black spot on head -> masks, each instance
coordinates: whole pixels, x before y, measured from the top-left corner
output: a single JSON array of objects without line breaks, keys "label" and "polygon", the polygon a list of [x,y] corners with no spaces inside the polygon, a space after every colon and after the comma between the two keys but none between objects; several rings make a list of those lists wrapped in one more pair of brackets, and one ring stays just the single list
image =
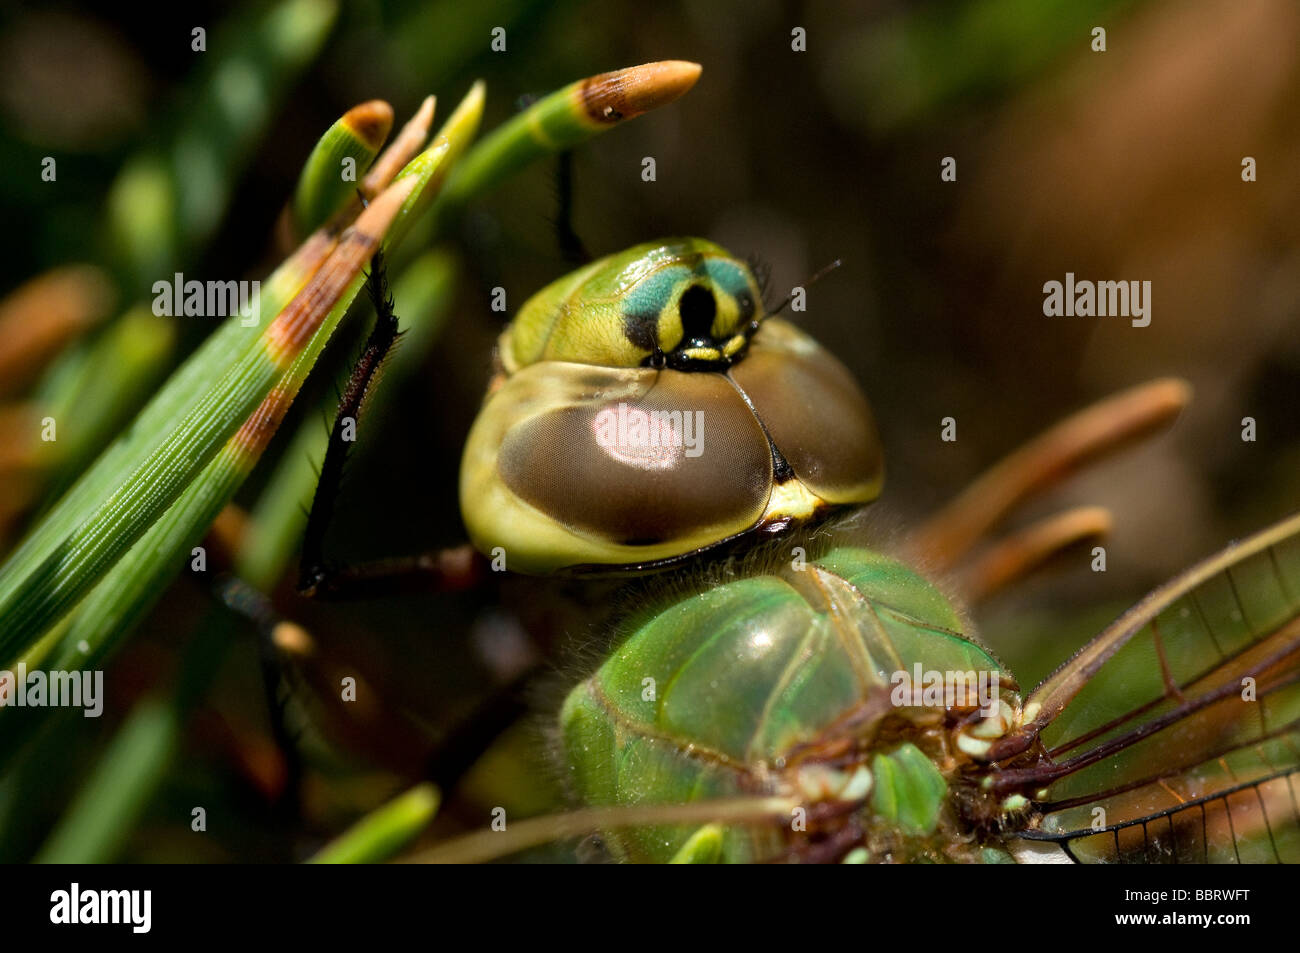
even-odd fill
[{"label": "black spot on head", "polygon": [[683,343],[687,342],[704,344],[712,341],[712,326],[717,310],[716,301],[712,292],[707,288],[700,285],[693,285],[684,292],[679,303],[679,310],[683,332]]},{"label": "black spot on head", "polygon": [[658,313],[633,313],[624,313],[623,320],[625,337],[635,346],[643,350],[653,352],[657,349]]}]

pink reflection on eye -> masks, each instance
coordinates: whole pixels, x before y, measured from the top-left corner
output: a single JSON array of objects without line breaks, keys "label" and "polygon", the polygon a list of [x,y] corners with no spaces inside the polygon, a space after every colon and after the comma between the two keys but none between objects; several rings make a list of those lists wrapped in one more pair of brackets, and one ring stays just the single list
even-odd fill
[{"label": "pink reflection on eye", "polygon": [[607,407],[595,415],[592,421],[592,427],[596,442],[612,459],[629,466],[647,470],[665,470],[676,466],[686,454],[681,425],[682,412],[647,411],[620,403],[617,408]]}]

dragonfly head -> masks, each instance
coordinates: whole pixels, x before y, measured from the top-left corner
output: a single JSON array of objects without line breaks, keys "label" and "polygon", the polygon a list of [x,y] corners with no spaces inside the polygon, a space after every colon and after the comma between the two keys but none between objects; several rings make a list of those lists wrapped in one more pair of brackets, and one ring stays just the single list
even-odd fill
[{"label": "dragonfly head", "polygon": [[504,560],[505,568],[531,573],[640,571],[667,567],[709,549],[760,534],[769,536],[841,508],[867,503],[878,495],[884,477],[881,447],[870,407],[850,372],[832,355],[794,325],[762,314],[760,290],[749,267],[713,243],[694,238],[644,244],[590,264],[549,286],[525,304],[498,344],[500,370],[467,440],[461,471],[461,509],[470,537],[482,553]]}]

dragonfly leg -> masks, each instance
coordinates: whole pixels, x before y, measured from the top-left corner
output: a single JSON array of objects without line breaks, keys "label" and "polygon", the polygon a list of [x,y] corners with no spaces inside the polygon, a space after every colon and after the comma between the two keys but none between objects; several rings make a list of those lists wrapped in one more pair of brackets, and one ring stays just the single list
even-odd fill
[{"label": "dragonfly leg", "polygon": [[459,591],[474,588],[487,578],[488,560],[467,544],[417,554],[366,561],[349,565],[328,564],[322,561],[305,562],[299,583],[299,594],[320,600],[357,599],[406,592],[438,592]]},{"label": "dragonfly leg", "polygon": [[381,254],[374,255],[366,284],[376,312],[376,321],[340,399],[304,536],[298,587],[301,594],[318,599],[352,598],[412,589],[440,591],[459,590],[472,587],[484,578],[485,560],[466,545],[426,553],[347,566],[330,562],[325,553],[325,538],[336,508],[346,463],[369,392],[377,384],[384,361],[401,337]]},{"label": "dragonfly leg", "polygon": [[573,180],[573,151],[559,153],[556,181],[558,207],[555,224],[559,246],[565,260],[576,265],[589,263],[592,259],[584,244],[574,228],[572,218],[574,201]]}]

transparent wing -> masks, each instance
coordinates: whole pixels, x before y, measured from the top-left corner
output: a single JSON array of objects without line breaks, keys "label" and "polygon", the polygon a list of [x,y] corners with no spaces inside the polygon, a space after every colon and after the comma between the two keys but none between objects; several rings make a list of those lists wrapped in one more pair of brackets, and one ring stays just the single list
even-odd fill
[{"label": "transparent wing", "polygon": [[1300,862],[1300,515],[1230,546],[1151,593],[1047,679],[1026,699],[1024,729],[998,743],[990,755],[1004,767],[993,776],[997,790],[1026,792],[1044,815],[1040,827],[1026,836],[1059,841],[1076,859],[1105,862]]}]

